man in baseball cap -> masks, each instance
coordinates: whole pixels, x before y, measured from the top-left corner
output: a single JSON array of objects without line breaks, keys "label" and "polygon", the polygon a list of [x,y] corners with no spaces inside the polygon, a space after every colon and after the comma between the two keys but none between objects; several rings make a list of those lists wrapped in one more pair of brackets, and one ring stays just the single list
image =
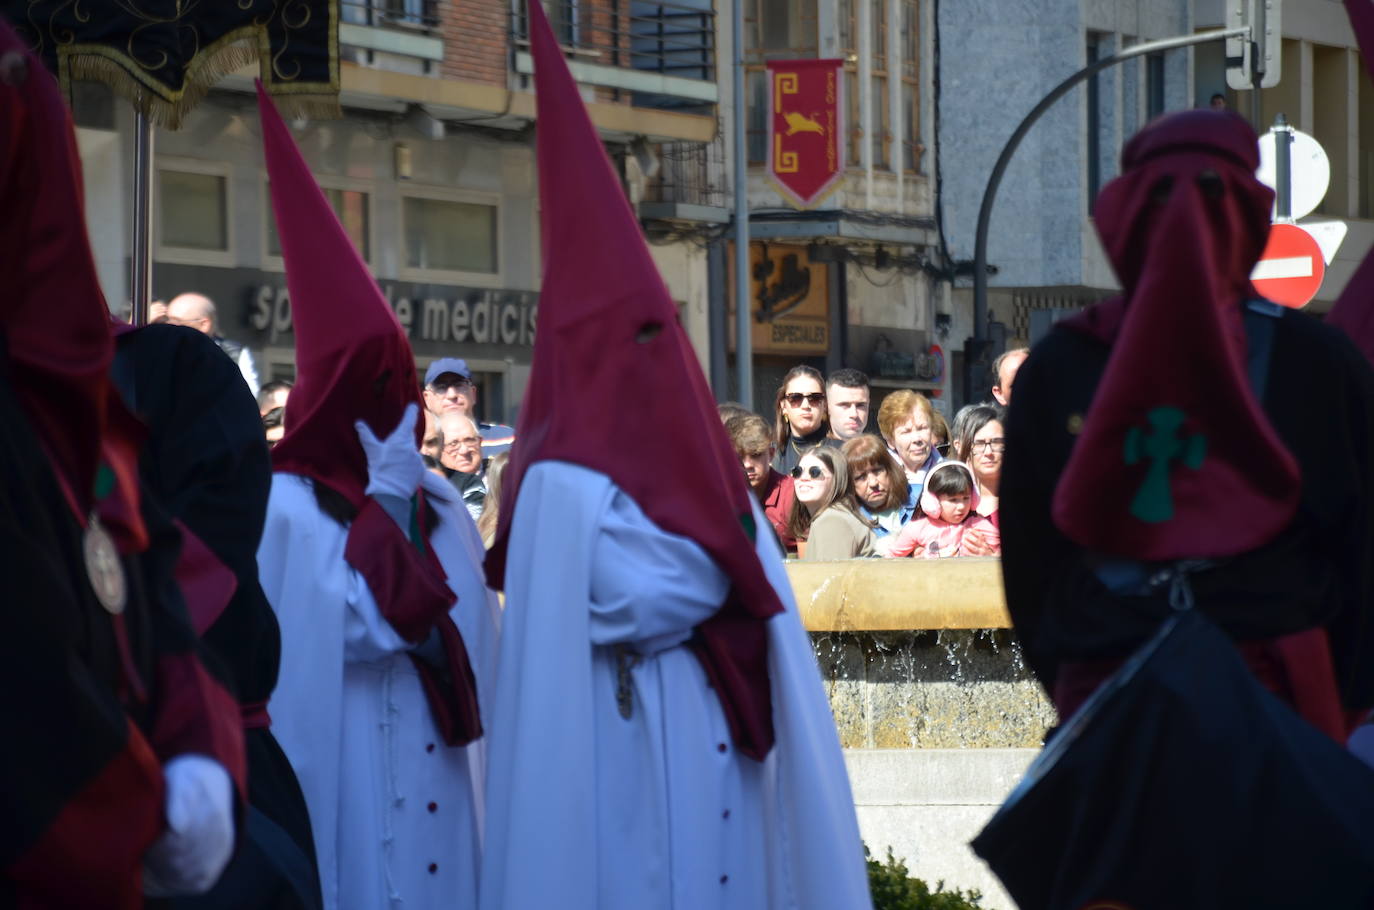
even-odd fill
[{"label": "man in baseball cap", "polygon": [[482,441],[482,466],[492,457],[509,450],[514,439],[515,431],[510,426],[479,421],[475,412],[478,396],[477,386],[472,382],[472,373],[465,360],[446,356],[431,363],[425,373],[424,400],[426,408],[437,418],[449,412],[460,412],[476,422]]}]

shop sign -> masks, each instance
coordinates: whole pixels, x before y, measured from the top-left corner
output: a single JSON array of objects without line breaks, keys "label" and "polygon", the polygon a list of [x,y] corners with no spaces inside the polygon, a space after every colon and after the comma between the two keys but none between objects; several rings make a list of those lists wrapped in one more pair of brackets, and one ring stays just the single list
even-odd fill
[{"label": "shop sign", "polygon": [[[770,354],[824,355],[829,349],[829,277],[827,264],[810,262],[806,247],[759,243],[753,243],[750,250],[751,272],[751,340],[754,353]],[[730,348],[734,350],[735,324],[732,299],[729,324]],[[733,269],[734,255],[731,251],[729,260]],[[729,287],[734,288],[733,277]]]},{"label": "shop sign", "polygon": [[844,61],[837,59],[767,61],[769,85],[769,121],[768,175],[789,203],[800,209],[814,208],[835,188],[844,173],[844,149],[840,83]]},{"label": "shop sign", "polygon": [[[423,287],[384,282],[379,285],[411,341],[528,347],[533,345],[538,297],[534,292],[487,289]],[[267,344],[275,344],[293,329],[288,289],[283,284],[263,283],[254,290],[246,320],[250,327],[266,335]]]}]

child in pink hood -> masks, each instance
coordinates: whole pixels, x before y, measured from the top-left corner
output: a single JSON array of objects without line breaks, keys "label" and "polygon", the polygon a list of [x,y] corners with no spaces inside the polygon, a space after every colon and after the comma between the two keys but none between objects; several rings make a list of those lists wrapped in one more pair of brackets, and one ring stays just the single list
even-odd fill
[{"label": "child in pink hood", "polygon": [[1000,532],[988,518],[978,515],[976,511],[979,501],[978,487],[971,470],[961,462],[948,461],[937,465],[929,474],[920,500],[921,514],[905,524],[890,547],[887,555],[894,557],[914,556],[936,558],[969,555],[962,547],[964,532],[977,529],[996,554],[1000,554]]}]

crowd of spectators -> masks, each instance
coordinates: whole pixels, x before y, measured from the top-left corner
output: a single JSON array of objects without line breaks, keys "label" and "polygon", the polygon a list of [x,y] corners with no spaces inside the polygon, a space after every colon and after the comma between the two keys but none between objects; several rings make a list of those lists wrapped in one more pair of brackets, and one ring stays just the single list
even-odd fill
[{"label": "crowd of spectators", "polygon": [[[1003,413],[1026,349],[1015,349],[999,357],[993,366],[995,401],[965,406],[948,423],[929,398],[911,389],[898,389],[885,396],[874,414],[869,378],[857,369],[840,369],[826,377],[809,365],[789,370],[776,392],[773,423],[733,401],[717,406],[746,478],[783,550],[791,557],[814,561],[870,557],[999,556],[998,493],[1004,452]],[[511,427],[481,422],[475,416],[477,393],[465,361],[446,357],[429,365],[424,382],[425,424],[420,450],[427,468],[451,482],[488,545],[496,532],[501,478],[515,434]],[[269,445],[280,439],[290,382],[278,381],[264,385],[258,399]]]},{"label": "crowd of spectators", "polygon": [[776,393],[773,424],[732,402],[718,408],[745,475],[783,549],[791,556],[811,562],[866,557],[923,558],[1000,555],[998,492],[1005,446],[1003,423],[1016,372],[1028,353],[1020,348],[1006,352],[992,365],[994,401],[966,405],[948,422],[928,397],[910,389],[898,389],[885,396],[876,410],[876,434],[870,429],[871,390],[868,378],[858,370],[842,369],[826,377],[810,366],[795,366],[784,377]]}]

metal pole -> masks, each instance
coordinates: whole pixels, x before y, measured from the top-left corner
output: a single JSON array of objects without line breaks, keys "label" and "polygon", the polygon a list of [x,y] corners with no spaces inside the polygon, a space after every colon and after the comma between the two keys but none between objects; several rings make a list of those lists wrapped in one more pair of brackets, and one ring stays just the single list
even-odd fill
[{"label": "metal pole", "polygon": [[974,339],[984,342],[988,337],[987,287],[987,243],[992,208],[1003,176],[1019,144],[1034,124],[1052,104],[1078,84],[1100,71],[1125,61],[1148,53],[1248,35],[1250,31],[1248,25],[1139,44],[1085,67],[1059,84],[1027,114],[1007,141],[995,164],[986,186],[979,212],[975,240],[974,279]]},{"label": "metal pole", "polygon": [[1275,139],[1276,221],[1291,221],[1292,208],[1291,199],[1291,153],[1292,131],[1283,113],[1276,115],[1273,131]]},{"label": "metal pole", "polygon": [[749,248],[749,214],[747,196],[747,148],[743,35],[743,0],[734,0],[732,32],[734,63],[733,97],[734,111],[734,174],[735,262],[736,354],[738,382],[738,401],[745,407],[753,411],[751,311]]},{"label": "metal pole", "polygon": [[1254,0],[1252,7],[1254,14],[1253,28],[1250,39],[1252,88],[1251,103],[1251,124],[1257,133],[1261,128],[1263,118],[1262,107],[1262,83],[1265,72],[1266,18],[1266,0]]},{"label": "metal pole", "polygon": [[139,112],[136,116],[135,132],[133,210],[134,225],[131,264],[131,324],[146,325],[148,321],[152,272],[151,215],[153,195],[153,158],[154,126],[145,113]]}]

